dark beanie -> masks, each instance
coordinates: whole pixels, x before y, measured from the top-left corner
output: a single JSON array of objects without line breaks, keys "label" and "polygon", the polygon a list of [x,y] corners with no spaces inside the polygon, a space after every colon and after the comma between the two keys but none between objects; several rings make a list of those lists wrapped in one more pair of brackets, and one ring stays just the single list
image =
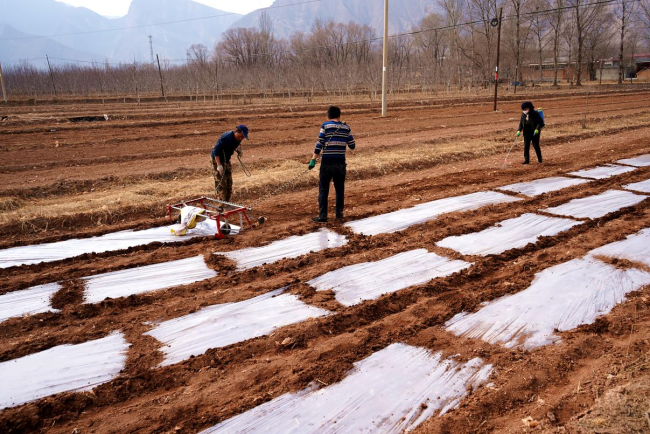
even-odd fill
[{"label": "dark beanie", "polygon": [[533,102],[527,101],[523,103],[522,103],[521,107],[523,111],[524,110],[527,108],[531,110],[534,110]]}]

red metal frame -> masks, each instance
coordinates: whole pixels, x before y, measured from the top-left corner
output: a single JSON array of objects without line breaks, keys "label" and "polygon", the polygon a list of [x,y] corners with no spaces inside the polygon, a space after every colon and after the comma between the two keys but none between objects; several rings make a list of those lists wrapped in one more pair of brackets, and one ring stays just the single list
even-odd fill
[{"label": "red metal frame", "polygon": [[[196,199],[185,201],[175,204],[168,204],[166,205],[170,222],[172,221],[172,210],[180,210],[184,207],[190,205],[195,206],[199,206],[207,211],[206,218],[216,221],[217,234],[215,232],[215,238],[224,240],[225,236],[221,230],[221,226],[222,222],[227,222],[228,217],[238,214],[240,215],[241,230],[243,230],[243,218],[248,224],[253,226],[247,214],[251,209],[247,207],[222,201],[203,196]],[[226,210],[227,207],[231,209]]]}]

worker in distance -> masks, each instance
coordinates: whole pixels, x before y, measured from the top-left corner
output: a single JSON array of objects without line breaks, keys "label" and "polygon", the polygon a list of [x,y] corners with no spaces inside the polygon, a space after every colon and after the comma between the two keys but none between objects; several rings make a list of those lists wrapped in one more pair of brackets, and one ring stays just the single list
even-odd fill
[{"label": "worker in distance", "polygon": [[243,139],[248,139],[249,130],[246,125],[240,124],[232,131],[225,132],[218,140],[213,149],[211,155],[211,163],[213,170],[213,174],[215,185],[215,189],[219,199],[226,202],[230,202],[233,188],[231,157],[236,151],[240,159],[243,155],[243,151],[240,146]]},{"label": "worker in distance", "polygon": [[535,110],[532,102],[527,101],[521,104],[522,112],[518,129],[516,135],[518,138],[523,131],[524,139],[524,162],[521,164],[530,164],[530,158],[529,154],[531,142],[534,149],[539,163],[542,163],[542,155],[540,145],[540,134],[545,125],[542,110]]},{"label": "worker in distance", "polygon": [[331,181],[333,182],[336,195],[336,219],[343,219],[345,182],[346,176],[346,149],[354,150],[356,145],[350,128],[345,122],[341,122],[341,109],[336,106],[330,106],[327,112],[328,120],[322,124],[313,155],[309,163],[309,171],[315,167],[317,156],[321,154],[321,161],[319,177],[319,190],[318,197],[319,215],[311,219],[318,223],[325,223],[328,219],[328,198]]}]

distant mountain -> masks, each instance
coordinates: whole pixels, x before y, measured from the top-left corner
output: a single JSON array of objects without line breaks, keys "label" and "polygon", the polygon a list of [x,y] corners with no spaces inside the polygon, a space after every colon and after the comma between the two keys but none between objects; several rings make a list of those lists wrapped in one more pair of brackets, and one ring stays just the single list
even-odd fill
[{"label": "distant mountain", "polygon": [[186,58],[186,50],[191,45],[201,43],[207,46],[211,50],[222,34],[230,25],[239,19],[241,15],[228,13],[188,0],[133,0],[127,15],[121,18],[108,21],[114,27],[129,27],[206,17],[213,17],[209,18],[164,25],[132,29],[120,32],[122,36],[103,50],[112,57],[121,59],[128,58],[133,59],[134,54],[140,60],[149,60],[150,55],[148,35],[153,35],[154,52],[159,53],[162,57],[182,59]]},{"label": "distant mountain", "polygon": [[29,35],[21,32],[7,25],[0,24],[0,39],[15,39],[13,40],[0,42],[0,59],[8,65],[6,62],[14,63],[21,60],[32,59],[40,59],[31,63],[40,66],[45,66],[47,62],[43,59],[47,53],[52,59],[52,62],[56,64],[62,59],[75,59],[88,61],[101,58],[96,54],[75,50],[50,39],[26,39]]},{"label": "distant mountain", "polygon": [[[0,0],[0,8],[3,12],[0,16],[0,24],[5,24],[27,35],[47,35],[82,32],[92,30],[110,29],[109,20],[85,8],[74,7],[51,0]],[[57,37],[55,41],[72,49],[85,52],[95,52],[98,56],[102,54],[100,50],[93,50],[97,47],[88,36]],[[31,39],[32,46],[36,47],[39,43],[48,44],[47,40],[37,39]],[[15,53],[14,57],[22,57]],[[1,44],[7,43],[4,40]]]},{"label": "distant mountain", "polygon": [[[151,60],[148,35],[152,35],[154,51],[164,59],[185,59],[187,50],[191,44],[202,43],[211,49],[227,28],[258,26],[261,9],[246,15],[230,14],[190,0],[133,0],[126,16],[114,19],[109,19],[85,8],[71,6],[52,0],[0,0],[0,26],[3,32],[0,43],[0,60],[4,61],[44,56],[101,61],[106,60],[130,62],[134,60],[141,62]],[[346,23],[351,21],[372,26],[380,35],[383,28],[383,2],[379,0],[323,0],[319,2],[294,5],[299,0],[275,0],[271,8],[266,10],[273,24],[275,37],[287,37],[295,31],[309,31],[316,19]],[[418,24],[434,8],[432,0],[390,0],[389,27],[391,33],[407,31]],[[32,35],[63,35],[46,38],[23,39],[8,41],[7,39],[26,37]],[[167,23],[172,21],[184,21],[178,23],[150,26],[155,23]],[[125,27],[129,29],[110,30]]]},{"label": "distant mountain", "polygon": [[[383,1],[377,0],[323,0],[319,2],[302,4],[297,6],[285,6],[300,2],[296,0],[275,0],[271,8],[265,9],[271,19],[275,36],[285,38],[295,31],[308,32],[316,19],[346,23],[351,21],[361,24],[369,25],[380,35],[383,30],[383,18],[384,10]],[[389,32],[394,33],[408,31],[418,24],[429,13],[435,9],[433,0],[389,0]],[[262,10],[258,10],[248,14],[233,24],[230,28],[243,27],[257,27]]]},{"label": "distant mountain", "polygon": [[[63,35],[73,33],[94,32],[91,33],[43,38],[29,39],[29,51],[46,53],[51,47],[53,41],[70,49],[69,58],[75,51],[89,54],[96,60],[110,59],[117,61],[150,61],[150,54],[148,34],[153,36],[154,51],[164,58],[185,58],[187,48],[194,43],[203,43],[210,49],[228,27],[242,16],[237,14],[231,14],[188,0],[133,0],[127,15],[121,18],[109,19],[85,8],[71,6],[52,0],[0,0],[0,25],[8,26],[25,35]],[[16,59],[29,57],[13,49],[17,41],[1,41],[3,59]],[[155,26],[139,27],[153,24],[182,20],[186,22]],[[125,30],[109,30],[124,27],[133,27]],[[195,20],[204,17],[210,18]]]}]

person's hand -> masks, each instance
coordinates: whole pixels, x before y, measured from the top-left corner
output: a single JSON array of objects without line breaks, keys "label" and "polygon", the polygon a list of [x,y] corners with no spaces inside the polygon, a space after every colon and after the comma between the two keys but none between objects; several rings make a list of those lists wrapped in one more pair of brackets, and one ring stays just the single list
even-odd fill
[{"label": "person's hand", "polygon": [[217,167],[217,171],[222,177],[224,173],[224,169],[223,165],[218,165]]},{"label": "person's hand", "polygon": [[521,131],[517,131],[516,136],[516,137],[520,137],[521,133]]},{"label": "person's hand", "polygon": [[316,159],[311,159],[308,166],[308,169],[311,170],[315,167],[316,163]]},{"label": "person's hand", "polygon": [[534,135],[538,135],[539,134],[539,130],[537,128],[534,132]]},{"label": "person's hand", "polygon": [[236,151],[238,155],[240,158],[243,157],[243,150],[239,148],[237,148]]}]

